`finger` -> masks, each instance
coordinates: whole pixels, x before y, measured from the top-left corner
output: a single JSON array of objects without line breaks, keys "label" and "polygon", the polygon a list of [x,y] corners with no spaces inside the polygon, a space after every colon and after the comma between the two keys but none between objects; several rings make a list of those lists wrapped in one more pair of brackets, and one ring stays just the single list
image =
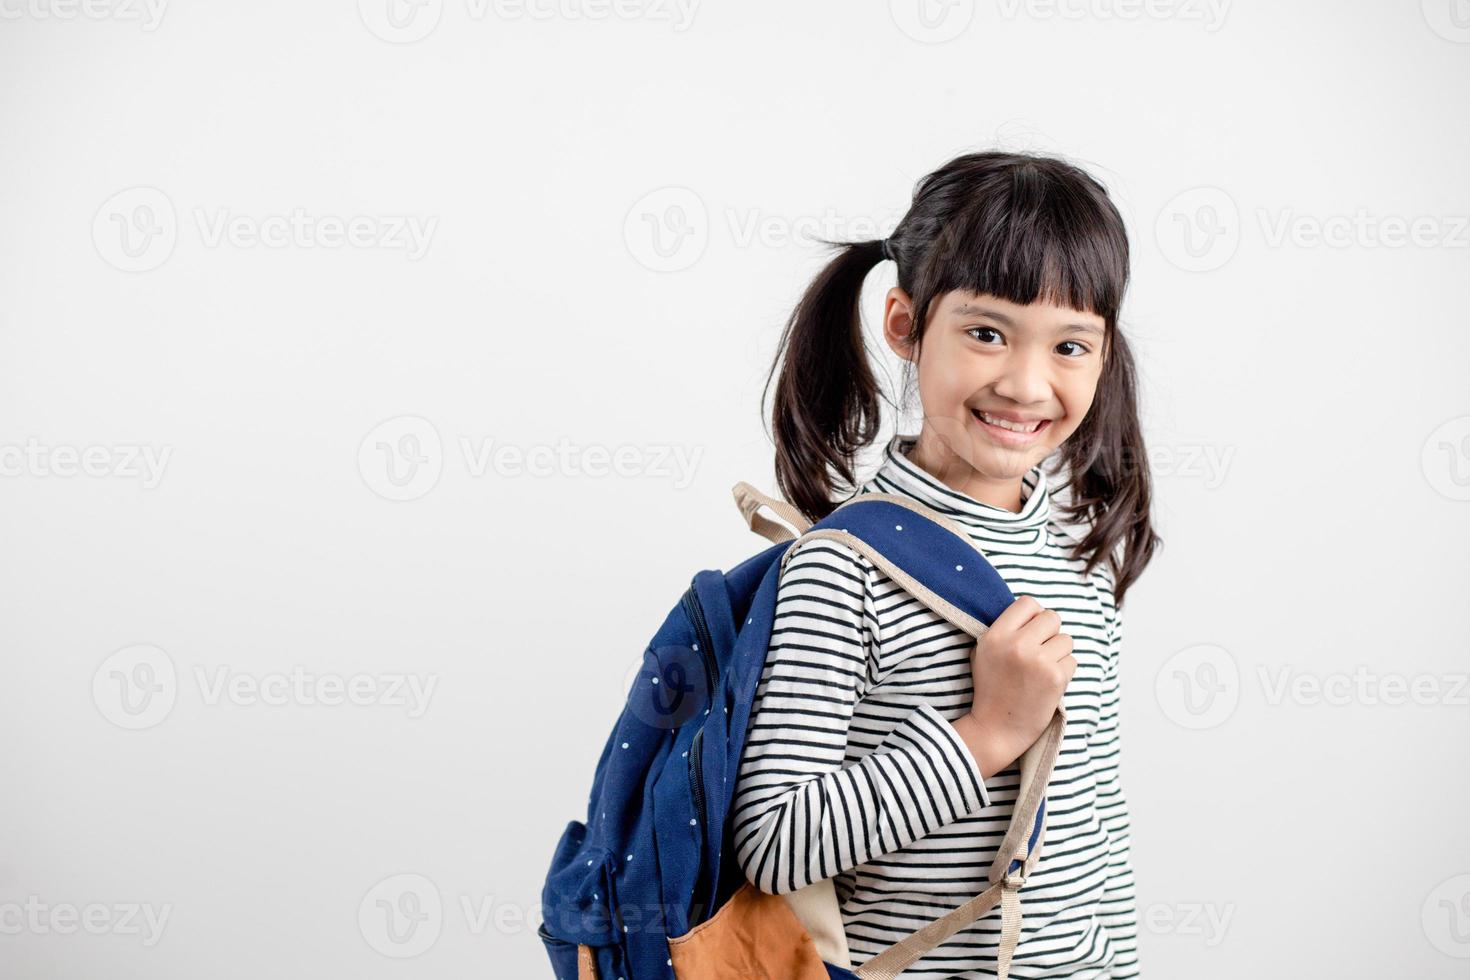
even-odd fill
[{"label": "finger", "polygon": [[1045,610],[1038,600],[1030,596],[1021,596],[1011,603],[994,622],[993,627],[1009,631],[1015,631],[1026,625],[1037,615]]},{"label": "finger", "polygon": [[1039,645],[1049,641],[1055,637],[1061,635],[1061,618],[1054,610],[1041,609],[1017,630],[1017,636],[1024,641]]},{"label": "finger", "polygon": [[1049,659],[1059,663],[1071,657],[1075,668],[1076,661],[1073,651],[1074,646],[1071,635],[1060,632],[1044,642],[1040,646]]}]

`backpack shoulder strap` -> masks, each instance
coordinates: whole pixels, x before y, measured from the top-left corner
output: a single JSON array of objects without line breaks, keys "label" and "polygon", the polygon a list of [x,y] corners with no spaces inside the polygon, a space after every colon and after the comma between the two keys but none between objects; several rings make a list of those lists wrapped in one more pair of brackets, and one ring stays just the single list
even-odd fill
[{"label": "backpack shoulder strap", "polygon": [[884,493],[866,493],[850,499],[808,529],[782,555],[782,570],[803,542],[816,538],[835,539],[860,552],[903,588],[949,622],[978,639],[1014,600],[1012,591],[959,523],[910,498]]},{"label": "backpack shoulder strap", "polygon": [[[732,489],[732,494],[747,524],[751,529],[774,543],[789,541],[806,531],[812,525],[794,505],[767,495],[745,481],[739,481]],[[768,507],[796,530],[794,534],[790,529],[758,513],[762,506]]]},{"label": "backpack shoulder strap", "polygon": [[[927,607],[978,640],[1015,596],[959,523],[907,497],[868,492],[853,497],[799,535],[781,557],[782,570],[803,541],[819,538],[836,540],[856,550]],[[895,980],[903,970],[999,904],[1002,908],[1002,932],[998,962],[999,978],[1005,979],[1019,936],[1021,920],[1018,892],[1039,856],[1044,830],[1045,794],[1061,742],[1066,716],[1059,703],[1046,729],[1020,760],[1021,783],[1008,829],[988,874],[990,885],[978,895],[874,957],[852,972],[864,980]]]}]

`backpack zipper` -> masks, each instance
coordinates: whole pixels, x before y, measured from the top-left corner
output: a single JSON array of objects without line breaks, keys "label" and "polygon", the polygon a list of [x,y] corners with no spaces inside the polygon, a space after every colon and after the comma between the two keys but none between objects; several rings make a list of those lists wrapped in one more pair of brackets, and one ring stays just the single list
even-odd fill
[{"label": "backpack zipper", "polygon": [[[704,795],[702,785],[702,738],[705,730],[702,726],[696,733],[690,744],[689,757],[689,779],[694,808],[699,823],[698,832],[701,836],[705,833],[704,824],[706,819]],[[706,887],[706,869],[702,860],[696,876],[694,891],[692,896],[693,904],[689,925],[691,928],[707,918],[707,910],[700,908],[699,904],[703,899]]]},{"label": "backpack zipper", "polygon": [[[692,580],[683,597],[683,605],[695,631],[706,674],[707,698],[712,698],[717,670],[712,647],[712,638]],[[703,789],[702,746],[705,729],[702,724],[690,742],[688,771],[692,801],[700,835],[705,834],[706,802]],[[699,907],[706,890],[707,870],[702,864],[697,874],[693,899],[694,903],[689,924],[691,928],[708,918],[707,910]]]},{"label": "backpack zipper", "polygon": [[702,786],[702,761],[701,748],[704,729],[700,728],[696,733],[691,743],[689,769],[691,788],[696,813],[702,828],[705,817],[705,803]]},{"label": "backpack zipper", "polygon": [[707,694],[713,694],[716,670],[712,647],[712,638],[692,580],[682,599],[686,613],[694,626],[705,669]]}]

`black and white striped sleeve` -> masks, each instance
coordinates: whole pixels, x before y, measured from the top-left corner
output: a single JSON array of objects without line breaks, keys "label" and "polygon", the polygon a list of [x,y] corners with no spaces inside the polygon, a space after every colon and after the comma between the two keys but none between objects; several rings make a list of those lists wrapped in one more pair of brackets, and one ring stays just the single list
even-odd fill
[{"label": "black and white striped sleeve", "polygon": [[852,716],[877,671],[880,629],[873,597],[875,568],[852,548],[825,538],[797,544],[779,582],[771,642],[753,705],[732,806],[732,834],[738,860],[749,882],[769,894],[784,894],[872,860],[990,804],[978,764],[949,721],[927,702],[904,716],[874,750],[851,765],[844,765]]}]

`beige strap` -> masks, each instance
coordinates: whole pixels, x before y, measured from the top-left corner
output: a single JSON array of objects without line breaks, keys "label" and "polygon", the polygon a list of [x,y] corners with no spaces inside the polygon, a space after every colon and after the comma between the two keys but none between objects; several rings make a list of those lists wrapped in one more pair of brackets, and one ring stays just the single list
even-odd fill
[{"label": "beige strap", "polygon": [[997,968],[997,977],[1003,980],[1008,977],[1008,972],[1019,937],[1019,933],[1022,919],[1020,907],[1018,887],[1005,887],[1002,894],[1002,938],[998,949]]},{"label": "beige strap", "polygon": [[[961,912],[967,921],[973,921],[988,913],[999,901],[1003,908],[1003,925],[1001,941],[1001,963],[1009,965],[1010,952],[1017,944],[1020,924],[1019,905],[1016,894],[1020,885],[1003,881],[993,884],[950,914],[925,926],[852,971],[860,980],[896,980],[908,966],[951,937],[963,927],[955,921]],[[1014,921],[1004,916],[1007,905],[1015,909]],[[1003,979],[1006,975],[1004,965],[999,977]]]},{"label": "beige strap", "polygon": [[[786,501],[771,497],[743,480],[732,487],[732,494],[747,524],[751,529],[774,543],[788,541],[807,531],[811,524],[796,507]],[[790,525],[795,528],[795,532],[759,513],[761,506],[768,507]]]},{"label": "beige strap", "polygon": [[[998,980],[1005,980],[1019,937],[1022,917],[1018,893],[1039,857],[1044,839],[1044,825],[1035,847],[1028,852],[1027,847],[1059,750],[1067,716],[1059,703],[1045,731],[1023,755],[1020,763],[1021,779],[1011,821],[989,873],[990,886],[967,902],[897,943],[852,971],[863,980],[894,980],[910,965],[1000,904],[1002,909],[1002,932],[998,958]],[[837,540],[862,554],[910,594],[940,616],[978,640],[988,627],[910,576],[866,542],[835,527],[802,532],[801,541],[819,537]],[[906,508],[943,526],[977,551],[981,551],[960,525],[914,500],[890,494],[872,493],[858,495],[836,508],[833,513],[858,500],[884,500]],[[798,549],[795,544],[782,555],[782,569]],[[1019,872],[1009,872],[1010,863],[1019,858],[1023,863]]]}]

